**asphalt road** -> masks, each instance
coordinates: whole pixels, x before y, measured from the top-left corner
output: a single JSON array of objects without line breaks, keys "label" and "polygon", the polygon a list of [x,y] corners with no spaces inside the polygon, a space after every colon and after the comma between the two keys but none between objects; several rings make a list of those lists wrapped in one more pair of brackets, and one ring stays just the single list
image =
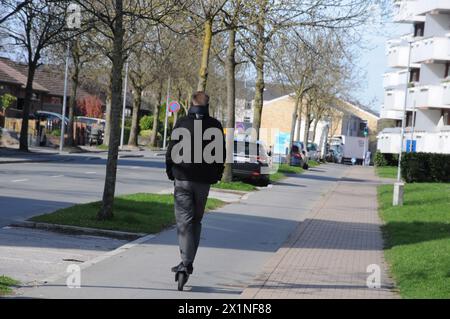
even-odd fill
[{"label": "asphalt road", "polygon": [[[8,224],[14,220],[23,220],[39,214],[48,213],[60,208],[69,206],[75,203],[82,203],[100,200],[103,192],[106,162],[106,154],[98,155],[87,155],[67,156],[68,160],[40,163],[22,163],[0,164],[0,227]],[[164,169],[164,157],[147,157],[125,158],[119,159],[116,189],[116,194],[124,194],[142,192],[157,192],[171,187],[171,182],[167,179]]]}]

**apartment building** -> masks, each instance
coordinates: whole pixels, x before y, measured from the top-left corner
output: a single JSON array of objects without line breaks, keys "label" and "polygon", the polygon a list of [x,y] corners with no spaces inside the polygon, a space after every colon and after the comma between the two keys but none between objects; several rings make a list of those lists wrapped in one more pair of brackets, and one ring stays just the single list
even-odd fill
[{"label": "apartment building", "polygon": [[396,10],[394,21],[398,23],[406,23],[411,25],[411,32],[399,38],[388,41],[386,52],[389,70],[384,74],[383,85],[385,90],[384,104],[381,108],[381,119],[387,119],[394,120],[396,127],[386,128],[378,135],[378,149],[384,153],[398,153],[400,149],[400,133],[404,107],[406,102],[406,123],[405,137],[403,141],[403,151],[450,153],[450,0],[403,0],[395,2]]}]

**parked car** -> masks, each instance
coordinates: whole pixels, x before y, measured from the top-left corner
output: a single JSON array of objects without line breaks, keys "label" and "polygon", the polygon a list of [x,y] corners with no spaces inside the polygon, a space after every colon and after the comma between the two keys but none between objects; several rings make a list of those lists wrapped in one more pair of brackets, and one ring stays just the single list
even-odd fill
[{"label": "parked car", "polygon": [[309,159],[307,151],[304,146],[303,142],[296,141],[298,142],[293,142],[293,144],[290,153],[291,162],[291,166],[297,166],[301,167],[305,169],[308,169],[309,167],[308,163]]},{"label": "parked car", "polygon": [[315,143],[311,142],[307,144],[307,148],[308,156],[310,160],[319,161],[320,159],[320,152],[318,149],[318,145]]},{"label": "parked car", "polygon": [[106,122],[104,119],[95,118],[83,116],[77,116],[75,119],[76,122],[80,122],[86,124],[88,140],[88,143],[91,147],[93,144],[98,145],[103,144],[104,134]]},{"label": "parked car", "polygon": [[263,186],[267,186],[270,180],[269,175],[269,157],[265,148],[261,142],[256,142],[240,141],[234,140],[234,161],[232,165],[232,171],[233,177],[237,179],[251,182]]}]

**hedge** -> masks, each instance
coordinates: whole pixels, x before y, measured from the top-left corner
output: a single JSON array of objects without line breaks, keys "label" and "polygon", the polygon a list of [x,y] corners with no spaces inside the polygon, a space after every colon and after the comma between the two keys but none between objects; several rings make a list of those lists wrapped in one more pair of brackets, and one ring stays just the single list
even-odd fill
[{"label": "hedge", "polygon": [[404,153],[402,156],[402,177],[407,182],[450,182],[450,154],[422,153]]},{"label": "hedge", "polygon": [[375,154],[374,161],[375,166],[397,166],[398,164],[398,154],[392,154],[382,153],[379,151],[378,150]]}]

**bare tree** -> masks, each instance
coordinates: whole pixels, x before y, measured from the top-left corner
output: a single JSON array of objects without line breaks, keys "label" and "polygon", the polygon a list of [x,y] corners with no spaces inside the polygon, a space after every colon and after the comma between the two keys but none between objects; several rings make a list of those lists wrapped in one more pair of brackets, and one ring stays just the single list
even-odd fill
[{"label": "bare tree", "polygon": [[64,1],[57,2],[53,1],[40,0],[40,1],[25,2],[8,21],[0,26],[0,35],[12,40],[12,44],[16,45],[25,51],[26,60],[28,65],[27,80],[23,109],[22,122],[20,136],[20,150],[24,151],[28,151],[28,124],[31,101],[33,93],[33,82],[36,70],[39,65],[43,51],[49,47],[56,44],[67,40],[66,13],[64,6]]},{"label": "bare tree", "polygon": [[0,25],[8,19],[17,13],[23,8],[31,2],[31,0],[20,1],[2,0],[0,2],[0,6],[2,10],[0,17]]},{"label": "bare tree", "polygon": [[141,1],[137,0],[124,2],[123,0],[109,0],[89,1],[79,0],[78,2],[86,13],[90,15],[96,22],[95,27],[96,31],[110,44],[111,51],[106,51],[105,54],[112,62],[111,74],[111,102],[109,143],[105,182],[103,196],[102,206],[97,215],[99,220],[109,219],[113,217],[113,209],[116,179],[118,153],[120,134],[120,120],[122,93],[122,73],[124,62],[127,58],[131,47],[140,42],[139,37],[132,36],[140,26],[139,21],[146,21],[150,24],[154,25],[158,24],[169,15],[173,13],[176,7],[172,1]]}]

